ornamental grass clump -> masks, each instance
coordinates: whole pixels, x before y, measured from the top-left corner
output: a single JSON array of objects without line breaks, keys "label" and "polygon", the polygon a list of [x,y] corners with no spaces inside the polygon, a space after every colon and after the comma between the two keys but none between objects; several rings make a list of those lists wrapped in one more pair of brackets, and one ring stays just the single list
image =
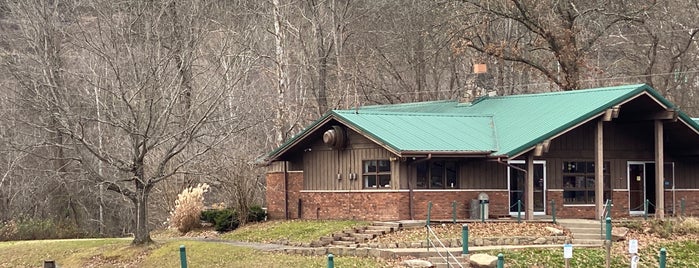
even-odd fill
[{"label": "ornamental grass clump", "polygon": [[208,192],[209,188],[209,184],[203,183],[205,184],[199,184],[195,187],[189,187],[185,189],[179,194],[177,199],[175,202],[175,207],[173,212],[172,210],[169,220],[170,224],[170,228],[176,229],[183,234],[201,226],[200,216],[204,206],[204,193]]}]

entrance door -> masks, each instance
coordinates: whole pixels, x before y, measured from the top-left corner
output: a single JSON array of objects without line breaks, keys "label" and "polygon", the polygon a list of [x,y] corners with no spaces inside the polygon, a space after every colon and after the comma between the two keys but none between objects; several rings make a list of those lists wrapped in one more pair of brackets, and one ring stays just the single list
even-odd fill
[{"label": "entrance door", "polygon": [[[655,162],[628,162],[629,197],[629,202],[630,214],[635,215],[644,214],[644,203],[646,199],[653,203],[655,202]],[[655,209],[653,205],[648,205],[648,213],[651,214],[655,212]]]},{"label": "entrance door", "polygon": [[[518,211],[517,201],[521,199],[521,209],[522,215],[525,215],[525,207],[526,209],[525,199],[526,173],[513,167],[508,167],[508,181],[510,212],[511,215],[516,215]],[[546,197],[546,186],[545,161],[534,161],[534,215],[545,215]],[[522,160],[514,160],[507,162],[511,165],[526,170],[526,163]]]}]

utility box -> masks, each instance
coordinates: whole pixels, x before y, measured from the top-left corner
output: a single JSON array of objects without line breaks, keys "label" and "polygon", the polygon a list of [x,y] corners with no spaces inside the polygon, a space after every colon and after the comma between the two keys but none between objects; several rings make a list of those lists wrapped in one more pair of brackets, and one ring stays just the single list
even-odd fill
[{"label": "utility box", "polygon": [[480,218],[487,219],[489,218],[489,198],[487,194],[482,192],[478,195],[479,208],[483,210],[478,212],[480,212],[478,218]]}]

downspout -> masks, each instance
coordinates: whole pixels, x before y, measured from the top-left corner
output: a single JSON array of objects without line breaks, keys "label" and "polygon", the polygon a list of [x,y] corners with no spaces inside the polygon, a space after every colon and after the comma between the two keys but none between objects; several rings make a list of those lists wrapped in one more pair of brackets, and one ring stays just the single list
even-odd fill
[{"label": "downspout", "polygon": [[289,221],[289,204],[288,200],[289,196],[288,189],[288,170],[287,161],[283,161],[284,182],[285,201],[284,213],[285,211],[285,219]]},{"label": "downspout", "polygon": [[523,172],[524,172],[526,176],[527,173],[527,170],[516,166],[506,162],[502,162],[501,158],[497,158],[497,162],[501,164],[503,164],[507,166]]},{"label": "downspout", "polygon": [[[413,196],[414,198],[413,188],[411,183],[412,177],[408,175],[409,198],[409,208],[410,216],[411,220],[414,220],[414,212],[413,205],[414,207]],[[411,165],[415,165],[422,162],[428,161],[432,158],[432,154],[430,152],[427,157],[413,162]],[[409,174],[412,169],[409,169]]]}]

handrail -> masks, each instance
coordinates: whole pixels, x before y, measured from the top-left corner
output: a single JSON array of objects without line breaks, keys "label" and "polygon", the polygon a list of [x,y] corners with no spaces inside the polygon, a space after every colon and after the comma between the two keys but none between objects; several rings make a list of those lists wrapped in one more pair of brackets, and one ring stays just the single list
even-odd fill
[{"label": "handrail", "polygon": [[605,220],[606,218],[611,216],[611,199],[607,199],[605,202],[603,210],[601,215],[600,224],[600,235],[603,240],[606,237],[604,231],[605,224]]},{"label": "handrail", "polygon": [[426,226],[428,233],[428,237],[434,237],[434,239],[438,242],[440,247],[447,253],[447,256],[442,255],[442,254],[438,248],[432,241],[432,239],[428,239],[428,248],[430,247],[434,247],[436,251],[440,258],[446,262],[448,267],[456,267],[451,264],[449,260],[452,259],[457,266],[458,264],[458,267],[463,268],[463,267],[456,257],[450,252],[449,251],[437,236],[429,225],[426,225]]}]

